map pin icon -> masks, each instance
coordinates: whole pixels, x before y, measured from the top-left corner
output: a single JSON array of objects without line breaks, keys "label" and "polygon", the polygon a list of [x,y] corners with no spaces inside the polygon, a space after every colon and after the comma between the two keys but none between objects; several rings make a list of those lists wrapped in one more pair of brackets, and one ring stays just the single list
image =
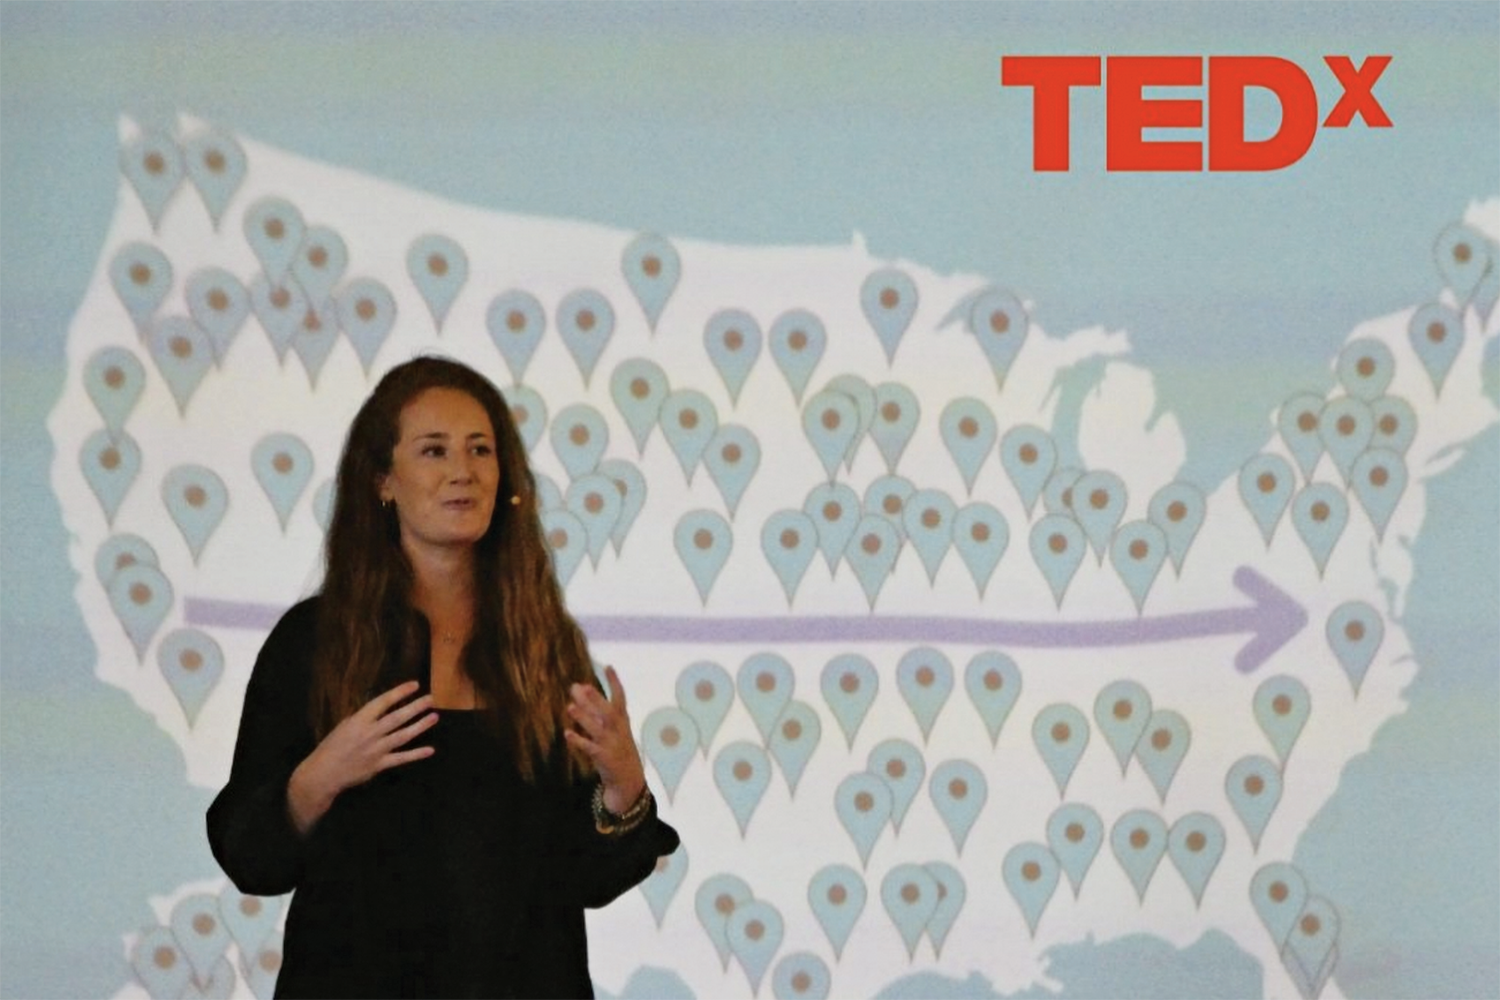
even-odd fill
[{"label": "map pin icon", "polygon": [[825,389],[813,395],[803,409],[802,422],[804,433],[814,450],[831,482],[839,465],[856,441],[859,430],[858,406],[849,395],[835,390]]},{"label": "map pin icon", "polygon": [[547,325],[540,301],[524,290],[511,290],[494,297],[486,311],[486,326],[493,342],[506,363],[514,381],[521,382]]},{"label": "map pin icon", "polygon": [[1045,707],[1037,713],[1032,728],[1033,742],[1052,776],[1061,797],[1066,794],[1067,785],[1089,741],[1089,731],[1087,721],[1082,712],[1069,704],[1057,703]]},{"label": "map pin icon", "polygon": [[169,514],[181,533],[196,564],[204,547],[222,521],[228,506],[227,490],[221,478],[212,470],[204,466],[188,464],[175,467],[164,477],[162,485],[162,498]]},{"label": "map pin icon", "polygon": [[820,547],[831,574],[835,570],[839,560],[844,556],[861,518],[861,510],[858,495],[846,484],[829,483],[815,486],[805,498],[803,509],[816,525]]},{"label": "map pin icon", "polygon": [[1046,846],[1033,842],[1023,842],[1008,850],[1002,865],[1003,880],[1020,909],[1033,939],[1040,920],[1055,891],[1059,879],[1060,867],[1057,859]]},{"label": "map pin icon", "polygon": [[759,325],[751,315],[740,309],[726,309],[713,314],[706,323],[703,336],[705,349],[714,367],[723,381],[733,403],[737,404],[739,394],[761,351],[763,337]]},{"label": "map pin icon", "polygon": [[810,952],[796,952],[786,956],[778,962],[772,973],[772,991],[777,1000],[822,1000],[828,996],[831,988],[831,976],[827,966],[820,957]]},{"label": "map pin icon", "polygon": [[678,676],[675,689],[677,703],[694,721],[700,749],[705,757],[733,703],[734,685],[727,671],[717,663],[710,661],[698,661],[685,668]]},{"label": "map pin icon", "polygon": [[620,500],[619,514],[610,533],[610,539],[618,555],[630,530],[643,509],[646,500],[647,488],[645,478],[636,466],[622,459],[603,459],[598,465],[597,472],[612,483]]},{"label": "map pin icon", "polygon": [[1083,558],[1086,542],[1082,528],[1072,518],[1062,514],[1048,514],[1039,519],[1030,530],[1029,545],[1034,561],[1048,583],[1059,608],[1065,593]]},{"label": "map pin icon", "polygon": [[630,431],[636,444],[638,455],[643,455],[646,442],[658,422],[663,403],[670,391],[667,377],[659,365],[647,359],[633,357],[618,364],[611,375],[610,387],[611,397]]},{"label": "map pin icon", "polygon": [[324,225],[314,225],[307,228],[297,255],[290,270],[294,278],[307,294],[311,303],[320,306],[329,299],[335,287],[344,275],[348,262],[348,252],[343,238],[333,229]]},{"label": "map pin icon", "polygon": [[169,261],[157,248],[143,242],[130,242],[121,247],[111,260],[110,271],[111,284],[131,318],[138,332],[143,332],[149,327],[152,316],[170,291],[173,271]]},{"label": "map pin icon", "polygon": [[929,784],[929,794],[938,813],[953,839],[956,853],[961,856],[965,842],[987,799],[987,782],[983,774],[972,762],[965,760],[951,760],[938,765],[933,771]]},{"label": "map pin icon", "polygon": [[1302,731],[1310,714],[1310,698],[1306,686],[1294,677],[1282,675],[1266,679],[1257,689],[1253,699],[1253,711],[1258,724],[1271,743],[1284,769],[1289,755]]},{"label": "map pin icon", "polygon": [[769,352],[792,392],[796,402],[800,404],[806,387],[826,348],[827,337],[823,322],[808,310],[794,309],[783,314],[774,321],[768,334]]},{"label": "map pin icon", "polygon": [[1226,841],[1223,826],[1214,816],[1203,812],[1193,812],[1180,817],[1172,826],[1168,835],[1168,857],[1184,879],[1193,895],[1196,905],[1200,906],[1204,890],[1222,856]]},{"label": "map pin icon", "polygon": [[1325,401],[1321,396],[1310,392],[1300,392],[1288,398],[1278,410],[1277,421],[1278,433],[1295,460],[1305,480],[1310,480],[1318,462],[1324,451],[1324,443],[1319,430],[1320,418]]},{"label": "map pin icon", "polygon": [[218,914],[217,899],[206,894],[194,894],[184,898],[175,905],[170,915],[170,926],[174,937],[198,981],[208,982],[213,969],[230,942],[229,934]]},{"label": "map pin icon", "polygon": [[770,761],[762,747],[748,741],[736,741],[725,746],[715,757],[713,773],[716,786],[735,817],[743,838],[746,834],[748,825],[769,783],[770,775]]},{"label": "map pin icon", "polygon": [[548,422],[548,411],[544,400],[534,389],[521,385],[514,385],[504,388],[502,395],[509,405],[513,421],[528,453],[532,451],[539,440]]},{"label": "map pin icon", "polygon": [[1135,753],[1152,784],[1163,803],[1190,744],[1190,728],[1181,714],[1169,709],[1159,709],[1152,713],[1142,738],[1136,744]]},{"label": "map pin icon", "polygon": [[123,347],[109,346],[100,349],[90,356],[84,367],[83,381],[86,392],[103,419],[111,435],[119,435],[138,402],[144,389],[145,373],[143,365],[133,352]]},{"label": "map pin icon", "polygon": [[295,282],[289,281],[273,285],[262,275],[257,275],[250,285],[250,298],[251,306],[279,360],[283,361],[294,339],[301,328],[309,307],[306,295]]},{"label": "map pin icon", "polygon": [[1416,310],[1407,329],[1407,337],[1412,343],[1412,348],[1433,382],[1433,395],[1438,396],[1443,393],[1443,386],[1464,342],[1464,322],[1456,310],[1441,303],[1431,303]]},{"label": "map pin icon", "polygon": [[1310,999],[1318,997],[1338,960],[1336,946],[1339,927],[1339,917],[1331,903],[1321,897],[1309,896],[1282,951],[1283,963],[1305,997]]},{"label": "map pin icon", "polygon": [[555,416],[550,429],[550,442],[555,453],[571,479],[576,479],[593,471],[597,466],[608,444],[609,433],[607,423],[597,410],[585,403],[577,403],[566,407]]},{"label": "map pin icon", "polygon": [[1297,493],[1292,502],[1292,523],[1314,560],[1321,577],[1331,554],[1348,521],[1348,503],[1343,493],[1331,484],[1314,482]]},{"label": "map pin icon", "polygon": [[1110,544],[1110,555],[1113,566],[1131,594],[1139,614],[1167,555],[1167,545],[1165,533],[1149,520],[1127,522],[1116,531]]},{"label": "map pin icon", "polygon": [[1434,244],[1434,257],[1438,270],[1447,286],[1451,289],[1459,303],[1467,303],[1485,275],[1494,265],[1485,236],[1473,227],[1462,223],[1454,223],[1444,228]]},{"label": "map pin icon", "polygon": [[703,461],[729,512],[731,519],[735,514],[739,503],[759,467],[761,456],[760,443],[749,429],[736,424],[722,424],[703,453]]},{"label": "map pin icon", "polygon": [[1068,878],[1076,900],[1081,889],[1081,885],[1103,842],[1103,825],[1096,811],[1087,805],[1079,803],[1068,803],[1058,807],[1049,818],[1047,826],[1048,845]]},{"label": "map pin icon", "polygon": [[[1115,474],[1101,469],[1082,474],[1073,487],[1073,511],[1101,565],[1112,536],[1120,523],[1127,501],[1127,493],[1123,481]],[[1159,569],[1160,559],[1155,561]]]},{"label": "map pin icon", "polygon": [[1021,675],[1013,659],[1005,653],[990,650],[978,653],[969,662],[965,671],[965,687],[971,701],[985,725],[993,746],[997,745],[998,736],[1021,691]]},{"label": "map pin icon", "polygon": [[260,439],[252,449],[251,462],[253,473],[276,513],[284,534],[293,508],[305,491],[314,471],[314,460],[310,448],[299,438],[292,434],[279,432],[266,435]]},{"label": "map pin icon", "polygon": [[557,306],[556,325],[565,346],[574,360],[587,387],[599,359],[613,335],[615,320],[614,311],[608,299],[595,289],[582,288],[565,295]]},{"label": "map pin icon", "polygon": [[783,922],[780,913],[770,904],[762,900],[753,899],[736,907],[727,920],[727,936],[731,951],[747,976],[753,993],[757,993],[765,973],[781,944],[783,937]]},{"label": "map pin icon", "polygon": [[882,831],[891,817],[893,806],[893,794],[890,785],[880,777],[868,772],[860,772],[847,776],[837,787],[835,795],[835,808],[840,821],[856,847],[863,867],[867,866],[870,854]]},{"label": "map pin icon", "polygon": [[882,344],[889,362],[893,364],[894,354],[914,315],[918,304],[917,286],[908,275],[894,268],[884,268],[871,273],[862,284],[860,297],[863,313]]},{"label": "map pin icon", "polygon": [[935,577],[953,541],[954,520],[957,512],[956,504],[940,490],[921,490],[912,494],[906,503],[903,513],[903,525],[906,535],[919,555],[931,583],[935,584]]},{"label": "map pin icon", "polygon": [[1308,889],[1304,878],[1298,869],[1285,862],[1272,862],[1260,868],[1251,879],[1250,894],[1255,910],[1279,950],[1284,949],[1308,898]]},{"label": "map pin icon", "polygon": [[248,207],[243,218],[243,232],[247,242],[261,265],[263,275],[272,287],[285,285],[305,233],[305,223],[301,212],[291,203],[283,198],[271,196],[261,198]]},{"label": "map pin icon", "polygon": [[656,234],[641,234],[632,240],[622,252],[621,265],[622,274],[646,317],[649,329],[654,333],[661,315],[680,279],[681,265],[679,253],[668,239]]},{"label": "map pin icon", "polygon": [[108,591],[116,574],[127,567],[138,564],[159,567],[159,561],[154,549],[145,540],[134,534],[111,535],[96,551],[94,566],[97,580]]},{"label": "map pin icon", "polygon": [[811,518],[799,510],[780,510],[770,516],[763,526],[761,536],[762,551],[781,584],[790,608],[801,581],[817,550],[817,529]]},{"label": "map pin icon", "polygon": [[1258,755],[1252,755],[1239,759],[1227,772],[1225,782],[1226,796],[1250,838],[1253,848],[1258,850],[1259,842],[1280,800],[1283,784],[1281,773],[1276,764],[1268,758]]},{"label": "map pin icon", "polygon": [[1027,336],[1029,319],[1020,301],[1008,293],[993,288],[980,294],[971,305],[967,325],[978,341],[995,375],[998,388],[1003,389],[1006,377]]},{"label": "map pin icon", "polygon": [[750,888],[741,878],[725,873],[710,877],[701,883],[695,895],[695,910],[700,923],[714,945],[726,971],[728,967],[730,948],[727,933],[728,917],[741,905],[749,902],[754,898]]},{"label": "map pin icon", "polygon": [[846,470],[851,470],[860,445],[873,427],[876,416],[876,404],[874,390],[864,379],[852,373],[842,373],[832,378],[825,387],[828,390],[844,394],[854,400],[858,416],[858,431],[851,437],[844,459]]},{"label": "map pin icon", "polygon": [[1383,343],[1372,338],[1359,338],[1348,343],[1340,353],[1335,368],[1337,378],[1350,397],[1369,403],[1384,395],[1394,375],[1394,360],[1388,347]]},{"label": "map pin icon", "polygon": [[928,862],[923,866],[936,883],[938,902],[927,924],[926,932],[933,945],[935,955],[940,957],[943,944],[962,910],[966,897],[966,886],[960,871],[945,862]]},{"label": "map pin icon", "polygon": [[1407,402],[1401,398],[1386,396],[1371,403],[1371,411],[1374,427],[1371,439],[1371,447],[1386,448],[1405,456],[1416,434],[1417,422],[1415,413]]},{"label": "map pin icon", "polygon": [[1074,487],[1083,474],[1082,470],[1069,466],[1065,466],[1054,470],[1044,485],[1042,493],[1043,506],[1048,513],[1062,515],[1076,520],[1074,505]]},{"label": "map pin icon", "polygon": [[680,559],[692,578],[703,602],[706,606],[709,594],[732,550],[733,539],[730,524],[720,515],[712,510],[701,509],[688,512],[678,521],[674,534],[674,544]]},{"label": "map pin icon", "polygon": [[246,173],[246,156],[240,144],[231,134],[215,128],[201,129],[183,141],[182,152],[185,172],[199,194],[216,231],[230,201],[240,188]]},{"label": "map pin icon", "polygon": [[1167,550],[1176,573],[1180,574],[1185,557],[1203,522],[1206,512],[1206,502],[1202,490],[1191,484],[1183,482],[1172,482],[1158,490],[1148,505],[1148,519],[1162,530],[1166,540]]},{"label": "map pin icon", "polygon": [[192,970],[184,954],[178,946],[172,932],[167,927],[155,926],[143,932],[138,939],[130,957],[136,975],[151,997],[180,997],[188,987],[192,974]]},{"label": "map pin icon", "polygon": [[895,866],[886,874],[881,885],[881,901],[907,948],[909,960],[914,959],[915,950],[937,906],[938,900],[938,884],[926,869],[916,864],[907,863]]},{"label": "map pin icon", "polygon": [[859,654],[848,653],[838,655],[829,660],[821,673],[820,686],[825,701],[846,737],[847,746],[851,749],[855,738],[877,695],[879,686],[878,674],[870,660]]},{"label": "map pin icon", "polygon": [[691,389],[680,389],[667,395],[661,404],[660,424],[669,446],[677,459],[690,485],[695,470],[718,427],[718,413],[712,401],[701,392]]},{"label": "map pin icon", "polygon": [[953,683],[953,668],[947,657],[936,648],[923,646],[912,649],[902,656],[897,667],[897,688],[919,726],[925,743],[938,716],[951,694]]},{"label": "map pin icon", "polygon": [[883,475],[872,481],[866,489],[863,504],[865,513],[884,517],[896,531],[897,541],[905,541],[904,519],[906,503],[915,492],[915,485],[904,477],[893,475]]},{"label": "map pin icon", "polygon": [[292,352],[296,354],[308,375],[310,388],[316,389],[317,379],[337,342],[339,331],[335,304],[326,300],[321,306],[308,308],[298,328],[294,333],[290,345]]},{"label": "map pin icon", "polygon": [[847,865],[831,864],[821,868],[808,882],[809,906],[838,958],[867,902],[867,889],[859,873]]},{"label": "map pin icon", "polygon": [[367,376],[380,349],[388,338],[397,317],[396,303],[389,289],[380,281],[370,278],[361,278],[353,280],[338,291],[335,298],[335,309],[338,323],[352,345]]},{"label": "map pin icon", "polygon": [[925,761],[917,747],[903,739],[893,738],[882,741],[872,749],[867,759],[867,769],[886,783],[892,794],[892,804],[890,816],[894,830],[899,834],[902,821],[921,787],[925,776]]},{"label": "map pin icon", "polygon": [[565,506],[582,522],[586,533],[588,554],[592,565],[596,568],[620,516],[622,504],[620,493],[613,480],[599,473],[581,475],[570,484],[565,494]]},{"label": "map pin icon", "polygon": [[795,796],[796,789],[807,764],[821,739],[821,722],[815,710],[804,702],[792,700],[777,720],[770,735],[768,750],[785,777],[791,796]]},{"label": "map pin icon", "polygon": [[1111,830],[1110,839],[1113,852],[1136,890],[1139,899],[1142,903],[1150,881],[1167,847],[1168,830],[1164,821],[1160,816],[1147,810],[1137,809],[1122,814]]},{"label": "map pin icon", "polygon": [[1326,626],[1327,641],[1351,683],[1356,696],[1384,636],[1384,620],[1373,606],[1363,601],[1349,601],[1338,606],[1329,616]]},{"label": "map pin icon", "polygon": [[1033,425],[1016,425],[1007,431],[1000,442],[1000,457],[1002,466],[1022,501],[1029,517],[1039,496],[1056,467],[1057,457],[1055,444],[1045,430]]},{"label": "map pin icon", "polygon": [[1357,458],[1352,466],[1350,484],[1357,500],[1365,511],[1376,530],[1377,539],[1383,539],[1383,533],[1406,487],[1408,478],[1406,466],[1400,454],[1385,448],[1370,448]]},{"label": "map pin icon", "polygon": [[886,518],[874,515],[868,515],[861,518],[850,538],[845,551],[845,557],[860,583],[872,611],[878,594],[889,576],[899,553],[900,539],[894,526]]},{"label": "map pin icon", "polygon": [[952,543],[969,572],[982,599],[988,583],[1009,542],[1009,531],[1007,523],[997,508],[987,502],[977,501],[958,509],[953,518]]},{"label": "map pin icon", "polygon": [[1122,775],[1126,773],[1129,763],[1152,717],[1152,702],[1149,694],[1143,686],[1133,680],[1119,680],[1106,685],[1096,698],[1093,711],[1095,721],[1121,768]]},{"label": "map pin icon", "polygon": [[148,130],[123,146],[121,152],[121,170],[139,197],[154,231],[158,229],[164,210],[179,188],[185,172],[180,152],[170,136],[155,130]]},{"label": "map pin icon", "polygon": [[1350,480],[1353,462],[1368,446],[1373,435],[1373,417],[1368,405],[1350,395],[1329,400],[1320,416],[1319,431],[1327,451],[1347,485]]},{"label": "map pin icon", "polygon": [[893,382],[887,382],[874,387],[875,418],[869,432],[886,464],[888,472],[894,474],[901,458],[915,431],[920,413],[920,408],[916,395],[906,386]]},{"label": "map pin icon", "polygon": [[557,509],[566,509],[562,491],[551,478],[542,473],[532,471],[535,484],[536,506],[538,510],[543,511]]},{"label": "map pin icon", "polygon": [[653,871],[640,885],[640,889],[647,902],[659,930],[662,925],[667,910],[686,876],[688,867],[688,855],[685,845],[680,845],[671,854],[657,858]]},{"label": "map pin icon", "polygon": [[1238,489],[1241,498],[1255,520],[1269,549],[1277,526],[1291,498],[1294,485],[1294,474],[1289,463],[1278,455],[1263,453],[1250,458],[1242,467],[1238,479]]},{"label": "map pin icon", "polygon": [[940,432],[943,443],[963,477],[966,489],[971,494],[980,469],[995,443],[997,432],[995,418],[983,403],[971,397],[962,397],[949,402],[940,415]]},{"label": "map pin icon", "polygon": [[213,349],[206,334],[191,320],[185,317],[170,316],[158,319],[152,324],[148,337],[148,350],[159,371],[167,383],[181,414],[185,416],[185,409],[214,361]]},{"label": "map pin icon", "polygon": [[188,311],[193,320],[209,337],[217,364],[222,364],[234,339],[239,333],[250,309],[248,292],[235,276],[220,268],[205,268],[196,272],[188,278],[185,293]]},{"label": "map pin icon", "polygon": [[274,933],[283,903],[279,897],[261,897],[242,893],[231,883],[227,883],[219,893],[218,906],[220,917],[238,949],[243,961],[248,964],[249,956],[255,955]]},{"label": "map pin icon", "polygon": [[108,524],[112,524],[122,502],[138,475],[141,464],[141,455],[139,447],[131,436],[122,432],[115,436],[105,429],[100,429],[91,434],[82,447],[79,454],[80,468],[91,490],[99,502]]},{"label": "map pin icon", "polygon": [[269,936],[252,959],[246,955],[243,960],[247,984],[257,1000],[271,1000],[282,962],[283,948],[283,935],[276,931]]},{"label": "map pin icon", "polygon": [[688,713],[676,706],[663,706],[655,709],[644,720],[641,733],[644,755],[651,763],[660,777],[671,801],[700,742],[696,724]]},{"label": "map pin icon", "polygon": [[224,669],[224,658],[221,648],[209,635],[197,629],[184,628],[175,630],[164,637],[157,651],[158,666],[182,709],[190,727],[194,725],[201,708],[220,680]]},{"label": "map pin icon", "polygon": [[690,510],[679,519],[672,537],[676,552],[704,604],[708,604],[708,596],[733,547],[733,534],[727,521],[715,510]]},{"label": "map pin icon", "polygon": [[417,237],[408,248],[406,264],[408,274],[427,305],[436,330],[440,335],[449,310],[466,283],[469,271],[469,261],[465,251],[455,240],[441,234],[432,233]]},{"label": "map pin icon", "polygon": [[777,720],[792,699],[795,683],[795,676],[790,664],[777,653],[764,652],[751,655],[742,663],[737,676],[737,689],[764,742],[769,742]]},{"label": "map pin icon", "polygon": [[585,555],[587,548],[587,534],[585,528],[575,515],[564,509],[549,509],[541,512],[540,516],[544,533],[551,551],[554,569],[560,584],[565,587]]}]

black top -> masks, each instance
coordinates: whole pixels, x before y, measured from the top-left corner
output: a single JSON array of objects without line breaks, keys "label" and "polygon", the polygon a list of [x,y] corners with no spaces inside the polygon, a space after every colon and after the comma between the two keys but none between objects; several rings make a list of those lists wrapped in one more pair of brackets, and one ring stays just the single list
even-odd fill
[{"label": "black top", "polygon": [[[654,814],[627,835],[607,836],[596,832],[590,802],[594,782],[568,783],[560,750],[532,784],[520,778],[509,752],[474,712],[448,711],[417,742],[430,741],[437,751],[431,757],[387,770],[361,786],[343,792],[305,838],[292,826],[285,794],[292,771],[317,745],[308,713],[318,604],[314,597],[285,613],[262,647],[248,685],[229,782],[207,811],[208,836],[215,857],[237,887],[247,894],[274,895],[296,890],[288,915],[276,997],[592,997],[582,909],[606,904],[650,875],[658,857],[676,850],[678,834]],[[430,678],[430,663],[422,662],[418,679]]]}]

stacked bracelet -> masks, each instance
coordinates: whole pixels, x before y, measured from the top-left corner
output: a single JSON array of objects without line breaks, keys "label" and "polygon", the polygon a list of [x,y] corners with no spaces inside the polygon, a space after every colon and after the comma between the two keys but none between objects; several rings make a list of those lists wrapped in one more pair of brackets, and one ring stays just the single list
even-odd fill
[{"label": "stacked bracelet", "polygon": [[653,801],[649,787],[644,787],[637,799],[624,812],[617,814],[610,811],[604,803],[604,788],[602,782],[595,787],[592,798],[592,807],[596,828],[601,834],[616,835],[628,832],[641,824],[648,817]]}]

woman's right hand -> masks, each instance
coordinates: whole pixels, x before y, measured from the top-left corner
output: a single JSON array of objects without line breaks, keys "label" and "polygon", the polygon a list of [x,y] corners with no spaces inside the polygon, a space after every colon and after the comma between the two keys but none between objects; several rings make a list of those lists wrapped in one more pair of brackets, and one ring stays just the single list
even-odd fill
[{"label": "woman's right hand", "polygon": [[400,705],[421,687],[416,681],[409,681],[377,696],[339,723],[296,768],[289,781],[287,790],[288,810],[299,833],[306,834],[329,809],[337,795],[372,778],[379,772],[430,756],[434,752],[431,746],[401,749],[439,720],[436,712],[431,711],[433,697],[429,694]]}]

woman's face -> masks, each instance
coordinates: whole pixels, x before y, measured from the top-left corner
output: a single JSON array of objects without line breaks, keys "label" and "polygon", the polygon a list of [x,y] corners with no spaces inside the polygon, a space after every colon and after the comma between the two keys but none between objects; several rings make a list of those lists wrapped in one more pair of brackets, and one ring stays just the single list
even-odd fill
[{"label": "woman's face", "polygon": [[493,428],[483,405],[464,391],[447,388],[431,388],[414,397],[400,413],[398,441],[392,453],[391,470],[379,483],[380,500],[395,504],[403,548],[412,555],[474,545],[489,528],[500,479]]}]

